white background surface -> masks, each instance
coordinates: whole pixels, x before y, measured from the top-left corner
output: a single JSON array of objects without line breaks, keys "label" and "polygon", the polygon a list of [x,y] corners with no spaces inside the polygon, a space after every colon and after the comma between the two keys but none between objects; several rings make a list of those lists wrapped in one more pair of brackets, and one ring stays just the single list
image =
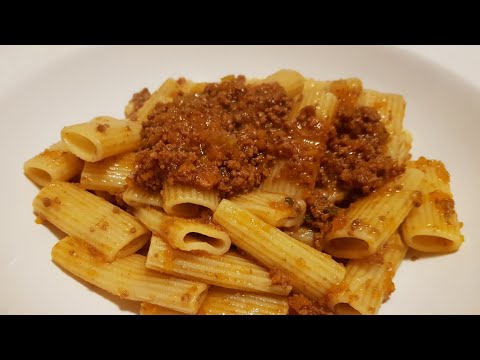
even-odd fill
[{"label": "white background surface", "polygon": [[[0,46],[0,98],[4,92],[9,90],[45,66],[50,64],[54,61],[58,61],[79,51],[88,46],[79,45],[69,46],[48,45],[48,46],[37,45],[33,46]],[[428,59],[456,73],[479,88],[480,88],[480,46],[476,45],[465,46],[463,45],[401,45],[396,47],[398,47],[412,52]]]},{"label": "white background surface", "polygon": [[[145,47],[124,48],[120,47],[82,51],[82,47],[29,47],[0,47],[0,90],[2,165],[0,226],[0,285],[4,290],[0,299],[0,313],[115,313],[132,310],[126,301],[118,302],[114,296],[94,289],[87,291],[85,285],[74,280],[51,263],[50,250],[57,239],[47,228],[34,224],[31,203],[38,190],[23,177],[22,163],[44,147],[58,140],[59,131],[65,125],[84,121],[100,114],[121,116],[123,108],[134,90],[147,86],[152,89],[166,76],[188,75],[195,80],[214,80],[228,73],[265,74],[282,67],[298,69],[306,75],[321,79],[354,76],[360,77],[366,86],[377,90],[401,93],[408,101],[405,127],[413,132],[414,139],[413,156],[423,155],[443,160],[452,175],[452,187],[461,220],[465,222],[464,233],[467,240],[459,252],[448,256],[429,257],[414,262],[407,260],[395,278],[397,290],[389,301],[382,306],[381,314],[412,314],[480,313],[480,273],[477,206],[480,201],[478,189],[480,144],[477,137],[480,132],[480,75],[475,64],[480,64],[480,47],[406,47],[411,51],[429,58],[429,63],[401,51],[376,47],[306,47],[291,49],[283,47],[224,48],[184,47],[155,48]],[[457,77],[476,84],[477,91]],[[451,70],[447,71],[435,66],[433,62]]]}]

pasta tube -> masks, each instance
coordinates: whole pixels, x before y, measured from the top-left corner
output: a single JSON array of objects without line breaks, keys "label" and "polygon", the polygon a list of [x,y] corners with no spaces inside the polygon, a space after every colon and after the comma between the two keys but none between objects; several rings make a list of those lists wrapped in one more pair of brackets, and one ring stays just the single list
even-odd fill
[{"label": "pasta tube", "polygon": [[85,161],[92,162],[96,162],[111,156],[131,151],[135,151],[139,148],[141,139],[140,137],[141,125],[135,122],[115,119],[111,117],[103,116],[95,118],[89,122],[68,126],[63,128],[61,134],[62,140],[69,151]]},{"label": "pasta tube", "polygon": [[127,184],[127,179],[132,175],[135,168],[135,153],[125,153],[127,154],[116,155],[94,163],[88,162],[86,163],[81,175],[80,185],[84,188],[90,190],[97,190],[106,191],[112,193],[123,191]]},{"label": "pasta tube", "polygon": [[428,160],[422,157],[418,160],[411,165],[423,171],[426,179],[426,184],[422,189],[424,193],[424,200],[421,206],[413,209],[407,217],[402,225],[402,234],[407,245],[417,250],[425,252],[442,253],[457,251],[465,239],[460,231],[461,226],[458,220],[454,202],[449,184],[450,180],[449,174],[442,162],[434,160]]},{"label": "pasta tube", "polygon": [[165,182],[162,192],[163,200],[163,207],[166,213],[170,215],[186,217],[193,217],[198,216],[202,207],[214,211],[218,205],[219,201],[219,197],[218,192],[214,190],[206,191],[197,190],[197,189],[191,186],[183,185],[179,184],[171,185]]},{"label": "pasta tube", "polygon": [[202,283],[179,279],[161,274],[145,268],[145,256],[134,254],[118,259],[111,263],[107,263],[101,254],[85,242],[71,237],[66,237],[58,242],[52,249],[52,257],[53,261],[71,273],[90,283],[122,298],[138,301],[145,301],[174,310],[192,314],[196,313],[207,292],[208,286]]},{"label": "pasta tube", "polygon": [[330,305],[336,314],[376,314],[385,298],[387,298],[394,289],[393,278],[397,269],[405,255],[407,247],[402,241],[398,232],[395,232],[379,249],[375,254],[360,259],[350,260],[346,267],[346,274],[344,279],[337,289],[332,292]]},{"label": "pasta tube", "polygon": [[134,210],[134,215],[148,227],[151,231],[167,240],[172,247],[186,251],[198,250],[213,254],[221,255],[228,251],[231,245],[231,241],[227,233],[214,224],[207,224],[195,220],[169,216],[160,211],[153,208],[141,207]]},{"label": "pasta tube", "polygon": [[269,272],[265,269],[251,261],[243,258],[236,254],[232,253],[227,253],[223,255],[201,254],[195,254],[174,249],[164,240],[156,236],[152,236],[146,263],[146,267],[155,270],[183,278],[191,279],[226,288],[255,292],[270,293],[282,295],[286,295],[292,290],[290,286],[283,287],[279,285],[273,285]]},{"label": "pasta tube", "polygon": [[160,208],[163,206],[163,196],[159,193],[152,193],[138,186],[134,185],[129,185],[123,194],[123,200],[129,205],[134,207],[138,207],[146,205],[149,206],[154,206]]},{"label": "pasta tube", "polygon": [[[261,294],[256,294],[231,290],[211,286],[206,297],[198,311],[197,315],[287,315],[289,307],[287,299],[283,297]],[[182,315],[182,313],[169,310],[160,306],[146,303],[142,303],[140,309],[140,315]]]},{"label": "pasta tube", "polygon": [[422,172],[416,169],[407,169],[405,173],[376,191],[350,205],[343,216],[336,218],[333,222],[331,232],[327,235],[323,250],[333,256],[342,258],[357,259],[375,253],[381,244],[391,236],[400,225],[414,206],[421,205],[421,190],[424,177]]},{"label": "pasta tube", "polygon": [[231,200],[256,215],[264,221],[274,226],[288,228],[298,226],[302,224],[306,210],[306,203],[302,200],[296,200],[293,198],[280,194],[261,191],[253,191],[247,194],[238,196]]},{"label": "pasta tube", "polygon": [[34,212],[41,218],[45,219],[67,234],[76,238],[84,240],[104,255],[107,261],[112,261],[116,258],[130,255],[142,247],[150,239],[150,233],[136,218],[103,199],[84,190],[73,184],[62,182],[54,182],[43,188],[35,198],[33,202]]},{"label": "pasta tube", "polygon": [[247,210],[224,198],[215,212],[213,218],[219,224],[228,232],[234,244],[241,248],[266,266],[271,269],[277,268],[289,278],[292,286],[307,296],[314,300],[322,302],[332,287],[341,281],[345,274],[344,266],[336,262],[329,256],[293,238],[276,228],[266,223]]},{"label": "pasta tube", "polygon": [[67,151],[63,143],[61,142],[53,145],[31,159],[25,162],[24,167],[24,172],[26,176],[30,178],[33,182],[42,187],[53,181],[68,181],[81,173],[84,163],[83,161],[73,154]]}]

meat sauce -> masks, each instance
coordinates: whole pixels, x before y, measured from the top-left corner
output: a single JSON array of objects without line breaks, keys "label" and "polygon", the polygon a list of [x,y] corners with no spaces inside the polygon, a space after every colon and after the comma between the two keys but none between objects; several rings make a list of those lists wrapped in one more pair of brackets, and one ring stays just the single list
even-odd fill
[{"label": "meat sauce", "polygon": [[[301,185],[311,189],[316,182],[316,188],[336,190],[348,194],[342,198],[350,199],[370,193],[404,170],[384,152],[389,136],[375,108],[355,106],[360,91],[345,91],[340,80],[330,86],[339,99],[338,109],[332,124],[317,118],[313,106],[304,107],[295,118],[289,116],[292,109],[293,99],[288,98],[284,89],[278,84],[247,85],[244,76],[226,77],[221,83],[209,83],[203,91],[187,95],[179,94],[171,104],[158,104],[143,125],[141,150],[137,154],[137,169],[134,181],[145,189],[157,192],[161,190],[164,182],[191,185],[204,190],[217,189],[223,198],[247,192],[259,186],[277,160],[287,160],[287,175]],[[133,96],[132,102],[136,111],[150,95],[145,89]],[[317,219],[318,210],[311,214]],[[321,196],[319,191],[312,196]]]},{"label": "meat sauce", "polygon": [[[342,217],[344,209],[353,201],[374,191],[404,171],[404,167],[386,154],[386,146],[389,140],[389,135],[375,108],[356,105],[362,88],[347,88],[342,81],[333,82],[330,89],[338,98],[338,106],[332,122],[317,118],[314,107],[308,106],[300,110],[297,116],[293,116],[292,108],[296,99],[289,98],[283,88],[276,83],[248,85],[244,76],[228,76],[219,83],[208,83],[201,91],[191,94],[180,93],[171,103],[157,105],[143,124],[141,149],[136,156],[136,170],[134,182],[145,189],[154,192],[161,191],[164,183],[190,185],[203,190],[216,189],[223,198],[250,191],[258,187],[269,174],[276,161],[282,160],[287,163],[285,175],[307,189],[312,189],[306,195],[307,211],[304,224],[315,231],[315,247],[321,249],[323,238]],[[292,314],[322,314],[329,313],[324,308],[301,295],[295,295],[289,299]],[[132,98],[136,111],[150,94],[143,90]],[[272,276],[276,283],[287,284],[287,280],[272,270]]]},{"label": "meat sauce", "polygon": [[398,165],[392,158],[385,154],[386,145],[389,139],[389,135],[380,119],[378,112],[374,108],[364,107],[354,107],[345,111],[339,111],[334,120],[334,132],[329,139],[326,152],[321,165],[317,183],[319,187],[327,187],[332,184],[337,188],[358,196],[368,194],[380,187],[387,181],[399,175],[404,169]]},{"label": "meat sauce", "polygon": [[202,92],[175,97],[172,103],[157,106],[143,125],[141,150],[137,154],[137,170],[135,176],[136,183],[148,190],[157,191],[161,190],[164,182],[190,185],[204,190],[217,189],[223,198],[247,192],[259,186],[269,173],[276,160],[282,159],[288,162],[289,176],[298,182],[307,186],[315,183],[318,166],[325,150],[326,141],[331,129],[321,119],[317,119],[313,107],[306,107],[293,119],[288,118],[292,108],[292,99],[288,98],[284,89],[278,84],[247,85],[244,77],[240,76],[223,82],[208,84]]},{"label": "meat sauce", "polygon": [[330,315],[334,314],[328,309],[328,306],[319,303],[308,298],[301,294],[293,294],[288,297],[289,309],[289,315]]}]

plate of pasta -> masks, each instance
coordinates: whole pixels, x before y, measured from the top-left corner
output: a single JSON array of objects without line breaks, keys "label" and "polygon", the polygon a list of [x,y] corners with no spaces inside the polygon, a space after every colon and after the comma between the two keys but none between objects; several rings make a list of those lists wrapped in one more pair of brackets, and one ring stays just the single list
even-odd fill
[{"label": "plate of pasta", "polygon": [[480,173],[474,156],[480,149],[475,137],[480,109],[477,90],[434,65],[398,50],[385,47],[145,47],[108,47],[85,49],[21,84],[0,101],[7,122],[4,145],[16,153],[8,157],[3,198],[16,206],[5,209],[2,242],[0,277],[9,290],[0,302],[1,313],[18,314],[264,315],[425,314],[480,314],[480,284],[469,279],[480,273],[475,257],[480,247],[475,235],[476,175]]}]

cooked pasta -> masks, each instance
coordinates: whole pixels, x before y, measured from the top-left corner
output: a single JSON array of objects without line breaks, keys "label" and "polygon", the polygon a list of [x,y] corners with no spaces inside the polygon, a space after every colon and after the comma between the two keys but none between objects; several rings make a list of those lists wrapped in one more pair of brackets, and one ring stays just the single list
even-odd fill
[{"label": "cooked pasta", "polygon": [[201,191],[193,187],[181,185],[170,185],[166,183],[163,188],[162,194],[163,198],[163,207],[166,213],[174,216],[191,217],[197,216],[202,208],[206,208],[214,211],[218,205],[219,201],[219,197],[217,191]]},{"label": "cooked pasta", "polygon": [[134,185],[130,185],[123,193],[123,201],[129,205],[134,207],[147,206],[153,206],[158,208],[162,208],[163,204],[163,196],[159,193],[153,193],[146,190],[138,186]]},{"label": "cooked pasta", "polygon": [[365,90],[360,97],[358,101],[361,105],[375,108],[381,117],[381,119],[390,135],[390,140],[387,146],[387,152],[392,158],[397,159],[400,163],[404,163],[410,158],[409,153],[411,147],[412,139],[408,131],[403,130],[403,121],[405,113],[406,104],[404,99],[401,95],[395,94],[386,94],[371,90]]},{"label": "cooked pasta", "polygon": [[276,228],[264,222],[250,212],[224,198],[214,214],[214,220],[223,227],[230,235],[234,244],[243,249],[260,262],[271,269],[277,267],[289,278],[292,286],[314,300],[322,301],[332,288],[343,279],[345,272],[343,265],[336,262],[328,255],[318,251],[293,238]]},{"label": "cooked pasta", "polygon": [[120,192],[124,190],[127,184],[127,180],[133,173],[135,165],[134,162],[136,156],[132,153],[125,153],[127,154],[116,155],[94,163],[86,162],[81,175],[80,183],[83,189],[106,191],[111,193]]},{"label": "cooked pasta", "polygon": [[336,218],[332,231],[327,235],[324,250],[334,256],[342,258],[358,259],[375,253],[381,244],[393,234],[403,221],[414,206],[421,205],[421,190],[424,177],[422,172],[416,169],[408,169],[402,176],[387,184],[376,192],[353,203],[347,210],[344,216]]},{"label": "cooked pasta", "polygon": [[171,247],[168,242],[156,236],[152,236],[146,263],[146,267],[179,277],[201,281],[207,284],[215,285],[226,288],[255,292],[278,294],[279,295],[288,295],[291,289],[290,286],[273,285],[268,271],[252,261],[244,258],[232,252],[221,255],[216,255],[205,253],[199,253],[193,254],[189,252],[177,250]]},{"label": "cooked pasta", "polygon": [[212,254],[220,255],[226,253],[230,247],[231,243],[229,235],[217,226],[190,219],[186,219],[167,215],[163,212],[150,207],[142,207],[134,209],[133,214],[141,221],[153,232],[158,235],[167,240],[170,245],[175,248],[186,251],[201,251]]},{"label": "cooked pasta", "polygon": [[85,161],[92,162],[99,161],[113,155],[121,154],[125,152],[137,150],[140,144],[141,137],[140,136],[141,126],[137,123],[129,121],[118,120],[111,117],[102,116],[94,118],[90,122],[64,127],[61,132],[62,140],[69,151]]},{"label": "cooked pasta", "polygon": [[303,76],[299,73],[295,71],[291,70],[281,70],[267,77],[263,82],[268,83],[277,83],[281,85],[285,90],[288,96],[292,97],[292,98],[301,94],[303,90],[304,84],[304,80]]},{"label": "cooked pasta", "polygon": [[402,128],[406,105],[404,98],[400,95],[394,94],[386,94],[371,90],[364,90],[358,101],[361,105],[375,108],[381,116],[381,120],[385,125],[390,134],[397,134],[401,132]]},{"label": "cooked pasta", "polygon": [[445,253],[457,251],[464,239],[460,232],[461,227],[456,214],[454,201],[451,193],[449,184],[450,178],[449,174],[442,163],[438,161],[421,158],[410,165],[424,172],[426,180],[426,184],[422,189],[424,196],[424,200],[421,206],[412,210],[403,223],[401,228],[404,239],[408,246],[417,250],[425,252],[440,253]]},{"label": "cooked pasta", "polygon": [[72,153],[68,152],[62,141],[53,145],[31,159],[24,163],[24,171],[25,175],[38,185],[43,187],[53,181],[68,181],[80,174],[84,165],[84,162]]},{"label": "cooked pasta", "polygon": [[149,239],[149,232],[138,219],[103,199],[81,189],[73,184],[62,182],[55,182],[48,185],[41,190],[34,200],[33,205],[34,210],[37,215],[51,223],[70,236],[84,240],[104,255],[107,261],[112,261],[116,258],[129,255],[140,249]]},{"label": "cooked pasta", "polygon": [[314,245],[314,232],[312,229],[305,227],[299,227],[299,228],[293,231],[285,231],[288,235],[308,245],[313,247]]},{"label": "cooked pasta", "polygon": [[337,314],[376,314],[384,300],[389,297],[390,293],[395,289],[392,281],[396,271],[406,253],[407,247],[402,241],[399,234],[396,232],[386,241],[381,246],[375,254],[359,259],[352,260],[347,264],[345,278],[335,291],[332,292],[330,304]]},{"label": "cooked pasta", "polygon": [[293,70],[283,69],[263,78],[227,75],[214,83],[169,78],[151,93],[146,87],[135,93],[124,109],[125,121],[103,115],[85,123],[66,126],[61,131],[61,141],[24,163],[24,174],[42,188],[32,203],[37,223],[48,222],[68,235],[52,248],[52,260],[71,274],[120,297],[139,302],[139,314],[166,315],[199,314],[205,315],[376,314],[395,289],[393,278],[409,247],[423,252],[446,253],[457,251],[464,241],[451,190],[449,175],[442,162],[423,158],[411,161],[413,136],[404,126],[406,103],[401,95],[364,89],[364,84],[357,77],[335,80],[310,79]]},{"label": "cooked pasta", "polygon": [[206,294],[208,286],[202,283],[184,280],[160,274],[145,267],[145,257],[137,254],[133,254],[117,260],[111,263],[107,263],[103,256],[85,242],[71,237],[66,237],[58,242],[52,249],[52,258],[54,262],[80,278],[122,298],[138,301],[145,301],[171,309],[192,314],[196,313]]},{"label": "cooked pasta", "polygon": [[305,216],[306,206],[304,201],[300,200],[280,194],[261,191],[255,191],[232,199],[233,202],[248,210],[269,224],[278,227],[289,228],[301,225]]},{"label": "cooked pasta", "polygon": [[[286,315],[289,309],[287,299],[284,297],[235,291],[211,286],[206,297],[197,313],[199,315]],[[181,312],[171,310],[157,305],[142,302],[140,310],[140,315],[182,315]]]},{"label": "cooked pasta", "polygon": [[194,83],[185,79],[175,80],[171,78],[165,81],[153,94],[147,96],[143,95],[143,99],[139,99],[140,96],[134,97],[128,104],[125,109],[125,115],[129,120],[143,122],[147,120],[148,116],[155,108],[158,104],[167,104],[173,101],[173,98],[180,94],[187,94],[202,91],[206,84],[204,83]]},{"label": "cooked pasta", "polygon": [[287,169],[287,165],[285,161],[278,161],[271,170],[270,174],[263,182],[260,187],[261,190],[274,193],[283,194],[288,196],[292,196],[298,199],[303,199],[305,195],[305,191],[303,187],[296,183],[296,181],[291,179],[286,178],[283,174]]}]

